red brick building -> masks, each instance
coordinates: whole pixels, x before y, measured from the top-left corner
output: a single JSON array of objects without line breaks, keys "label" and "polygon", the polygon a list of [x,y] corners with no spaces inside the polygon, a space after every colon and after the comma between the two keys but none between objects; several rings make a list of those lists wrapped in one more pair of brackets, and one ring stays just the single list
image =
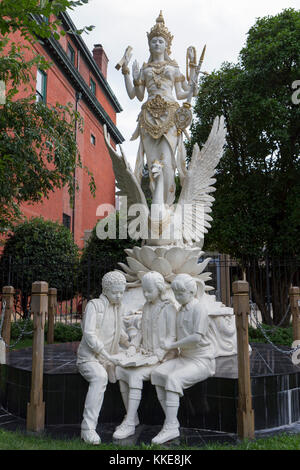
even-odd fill
[{"label": "red brick building", "polygon": [[[75,109],[79,111],[84,121],[84,133],[77,132],[76,137],[82,160],[83,166],[87,166],[94,176],[97,188],[95,199],[91,194],[89,188],[89,176],[83,169],[77,169],[75,176],[79,186],[79,190],[76,194],[74,208],[71,208],[67,189],[57,190],[40,204],[22,204],[22,210],[25,216],[30,217],[40,216],[63,223],[70,228],[74,235],[74,239],[79,246],[83,248],[85,231],[91,230],[97,222],[96,211],[97,207],[103,203],[115,204],[115,180],[110,158],[105,146],[102,126],[106,123],[113,144],[121,143],[124,139],[116,127],[116,114],[122,110],[120,105],[109,85],[107,79],[107,69],[108,59],[101,45],[97,44],[91,54],[81,37],[69,32],[76,31],[75,25],[67,14],[62,14],[63,27],[67,33],[58,40],[53,38],[43,39],[43,44],[37,43],[35,47],[36,52],[43,56],[54,65],[45,73],[39,70],[35,70],[37,99],[42,100],[47,104],[62,104],[73,103]],[[16,42],[21,39],[17,34],[13,38]],[[29,51],[28,58],[34,53]],[[23,96],[21,91],[18,96]]]}]

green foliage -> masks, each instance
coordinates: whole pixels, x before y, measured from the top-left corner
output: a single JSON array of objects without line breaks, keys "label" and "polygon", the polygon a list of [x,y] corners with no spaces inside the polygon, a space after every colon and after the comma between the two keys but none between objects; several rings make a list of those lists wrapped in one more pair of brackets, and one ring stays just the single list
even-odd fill
[{"label": "green foliage", "polygon": [[11,342],[12,342],[16,341],[19,337],[22,331],[24,331],[24,333],[23,338],[30,339],[34,338],[33,337],[33,320],[20,320],[11,323]]},{"label": "green foliage", "polygon": [[98,446],[84,443],[79,437],[72,439],[54,439],[45,433],[28,433],[18,430],[15,432],[0,429],[0,446],[1,450],[72,450],[108,451],[115,452],[119,450],[140,450],[145,451],[149,450],[156,451],[164,450],[173,453],[179,450],[187,451],[188,450],[210,450],[214,451],[221,450],[298,450],[300,447],[300,434],[292,434],[282,433],[268,437],[260,437],[253,440],[244,440],[235,444],[213,442],[205,445],[200,441],[198,446],[191,446],[183,445],[177,446],[168,444],[164,445],[147,445],[143,443],[139,446],[135,445],[124,445],[112,443],[102,443]]},{"label": "green foliage", "polygon": [[[44,57],[35,53],[32,45],[36,42],[53,35],[56,39],[65,34],[59,14],[83,4],[88,0],[73,1],[63,0],[58,2],[46,0],[1,0],[0,5],[0,80],[6,84],[6,100],[0,109],[0,232],[4,232],[11,228],[21,218],[20,203],[27,201],[33,203],[42,201],[51,191],[64,186],[68,187],[72,205],[75,189],[73,178],[75,169],[82,166],[75,137],[75,123],[78,130],[82,132],[82,121],[78,113],[73,110],[73,105],[57,105],[47,107],[44,103],[35,103],[36,68],[47,70],[51,65]],[[17,44],[10,39],[9,34],[17,31],[21,34],[22,42]],[[92,195],[95,195],[95,182],[92,174],[84,167],[90,178],[90,188]],[[28,93],[27,98],[15,101],[20,88]],[[71,33],[78,34],[93,28],[89,27]],[[25,51],[30,51],[32,59],[25,59]]]},{"label": "green foliage", "polygon": [[[57,40],[62,33],[59,28],[62,24],[59,14],[66,11],[88,3],[88,0],[79,0],[75,1],[65,0],[61,0],[57,1],[53,0],[1,0],[0,5],[0,34],[5,35],[16,31],[20,31],[21,35],[27,40],[31,42],[39,38],[43,38],[50,37],[52,33]],[[94,27],[90,26],[77,31],[77,34],[91,31]],[[41,16],[48,18],[47,22]]]},{"label": "green foliage", "polygon": [[[218,115],[224,115],[227,129],[227,139],[223,157],[217,168],[215,202],[212,209],[212,226],[205,239],[204,249],[228,254],[247,263],[256,258],[265,258],[266,252],[270,257],[279,258],[300,259],[299,239],[300,227],[300,106],[292,102],[292,85],[299,77],[300,49],[300,11],[288,9],[275,16],[262,18],[250,29],[245,46],[241,52],[238,65],[226,63],[218,70],[201,80],[201,86],[195,109],[196,118],[192,130],[192,142],[188,146],[189,157],[195,141],[202,147],[208,137],[214,118]],[[291,263],[276,277],[272,278],[272,301],[275,325],[279,323],[287,309],[288,288],[295,272],[295,263]],[[269,323],[273,322],[265,308],[265,291],[255,289],[255,301],[261,310],[264,322]],[[249,279],[253,292],[255,287],[255,279]]]},{"label": "green foliage", "polygon": [[[28,100],[19,100],[3,106],[0,116],[0,153],[1,157],[0,172],[0,226],[4,231],[8,220],[14,220],[14,216],[18,215],[19,204],[23,201],[34,203],[40,201],[57,188],[67,186],[72,200],[74,194],[73,173],[75,168],[82,165],[74,135],[75,121],[77,121],[80,131],[82,124],[78,114],[72,110],[71,106],[62,106],[58,104],[54,107],[48,107],[41,103],[32,102]],[[94,181],[91,177],[90,190],[94,194],[95,189]]]},{"label": "green foliage", "polygon": [[14,278],[15,287],[20,286],[22,289],[22,301],[23,311],[26,311],[25,303],[31,291],[31,286],[33,281],[42,280],[48,282],[49,286],[59,289],[66,299],[72,292],[73,282],[73,278],[76,274],[79,259],[78,248],[74,242],[71,234],[69,230],[57,222],[43,220],[42,218],[34,218],[21,224],[16,227],[14,233],[10,234],[5,244],[2,256],[0,262],[0,269],[5,273],[8,268],[8,259],[11,255],[13,262],[12,269],[15,269]]},{"label": "green foliage", "polygon": [[224,63],[220,70],[202,79],[200,92],[195,109],[197,118],[192,129],[193,142],[189,147],[190,154],[193,143],[198,142],[202,147],[208,135],[215,116],[224,114],[227,128],[227,141],[224,155],[217,169],[216,200],[213,209],[213,223],[206,240],[206,249],[211,248],[227,253],[239,258],[262,255],[265,249],[274,256],[285,255],[293,256],[300,254],[298,241],[300,204],[300,106],[292,103],[292,83],[299,78],[300,48],[300,12],[289,8],[276,16],[259,19],[249,32],[245,48],[241,51],[239,64]]},{"label": "green foliage", "polygon": [[[82,336],[82,331],[79,324],[75,325],[56,322],[54,326],[54,341],[59,343],[72,342],[76,342],[81,340]],[[33,320],[20,320],[11,323],[11,342],[16,341],[19,337],[21,332],[24,330],[25,334],[23,338],[28,340],[33,338]],[[45,342],[47,338],[48,328],[48,324],[46,321],[45,328]]]},{"label": "green foliage", "polygon": [[[99,286],[94,286],[90,293],[91,297],[99,295],[100,281],[103,275],[108,271],[116,269],[121,269],[118,264],[118,262],[126,262],[126,256],[125,249],[131,249],[135,246],[141,246],[141,240],[137,241],[131,239],[129,236],[125,239],[119,239],[119,214],[116,212],[116,229],[117,239],[112,239],[108,238],[104,240],[97,237],[97,226],[94,228],[88,241],[83,251],[80,261],[80,283],[83,295],[87,296],[87,280],[89,269],[91,270],[94,278],[99,279]],[[115,213],[111,215],[115,218]]]},{"label": "green foliage", "polygon": [[[54,330],[54,341],[62,343],[67,342],[76,342],[81,340],[82,336],[82,331],[79,325],[70,325],[62,323],[55,323]],[[45,336],[47,333],[47,327],[46,325],[45,332]]]},{"label": "green foliage", "polygon": [[[274,344],[279,345],[283,345],[291,347],[293,340],[293,330],[291,326],[285,328],[281,327],[277,327],[273,329],[269,326],[265,324],[261,325],[264,330],[267,336]],[[254,328],[251,326],[249,326],[249,342],[268,343],[267,339],[265,337],[260,328]]]},{"label": "green foliage", "polygon": [[[116,213],[116,235],[117,235],[116,239],[112,239],[108,238],[104,240],[98,238],[96,228],[97,230],[97,226],[94,228],[86,246],[83,251],[81,259],[81,263],[86,263],[88,257],[96,262],[101,262],[105,259],[111,259],[116,261],[120,261],[124,262],[127,256],[124,251],[127,248],[132,248],[137,245],[141,245],[141,241],[137,242],[137,241],[131,239],[129,236],[125,239],[119,239],[119,215],[120,214]],[[115,214],[112,214],[113,218]]]}]

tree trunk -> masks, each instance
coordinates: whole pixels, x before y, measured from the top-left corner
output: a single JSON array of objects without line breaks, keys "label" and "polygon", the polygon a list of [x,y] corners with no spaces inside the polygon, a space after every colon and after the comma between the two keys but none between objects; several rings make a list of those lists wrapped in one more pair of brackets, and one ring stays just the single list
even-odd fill
[{"label": "tree trunk", "polygon": [[291,316],[291,310],[288,311],[289,301],[289,287],[291,286],[294,277],[297,270],[296,263],[291,261],[273,258],[271,266],[272,280],[272,298],[273,320],[274,324],[286,327],[289,325]]},{"label": "tree trunk", "polygon": [[269,325],[273,324],[271,313],[267,299],[266,292],[267,291],[266,272],[265,265],[257,259],[252,259],[245,262],[246,272],[247,279],[249,283],[251,292],[251,299],[257,306],[261,313],[263,323]]}]

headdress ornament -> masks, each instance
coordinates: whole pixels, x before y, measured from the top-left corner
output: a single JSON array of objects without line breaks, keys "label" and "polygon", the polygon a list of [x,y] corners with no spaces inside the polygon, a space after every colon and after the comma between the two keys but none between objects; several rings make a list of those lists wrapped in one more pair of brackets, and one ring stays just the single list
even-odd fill
[{"label": "headdress ornament", "polygon": [[171,53],[171,46],[173,38],[172,34],[169,31],[165,25],[164,19],[162,14],[161,10],[160,13],[157,19],[156,20],[156,24],[154,25],[149,33],[147,33],[149,43],[153,37],[162,37],[165,39],[167,46],[167,54],[170,55]]}]

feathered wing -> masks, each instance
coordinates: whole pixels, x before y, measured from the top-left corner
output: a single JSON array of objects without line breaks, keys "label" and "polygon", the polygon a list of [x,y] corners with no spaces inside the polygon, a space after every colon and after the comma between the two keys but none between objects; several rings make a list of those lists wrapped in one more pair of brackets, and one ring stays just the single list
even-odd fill
[{"label": "feathered wing", "polygon": [[[128,162],[120,145],[121,155],[119,155],[110,143],[110,137],[107,131],[106,125],[104,125],[104,139],[111,158],[116,181],[116,185],[119,190],[116,194],[120,196],[127,196],[127,205],[128,209],[135,204],[143,205],[143,211],[140,216],[143,217],[143,223],[147,224],[147,220],[149,212],[146,199],[141,187]],[[129,233],[131,232],[129,223]]]},{"label": "feathered wing", "polygon": [[200,151],[199,146],[195,144],[190,164],[184,182],[180,197],[178,203],[182,208],[183,226],[183,238],[185,242],[189,243],[201,241],[211,226],[209,222],[213,220],[210,215],[214,197],[209,194],[215,191],[214,185],[216,181],[213,177],[217,166],[222,156],[226,135],[226,130],[223,116],[215,118],[210,134],[204,146]]}]

